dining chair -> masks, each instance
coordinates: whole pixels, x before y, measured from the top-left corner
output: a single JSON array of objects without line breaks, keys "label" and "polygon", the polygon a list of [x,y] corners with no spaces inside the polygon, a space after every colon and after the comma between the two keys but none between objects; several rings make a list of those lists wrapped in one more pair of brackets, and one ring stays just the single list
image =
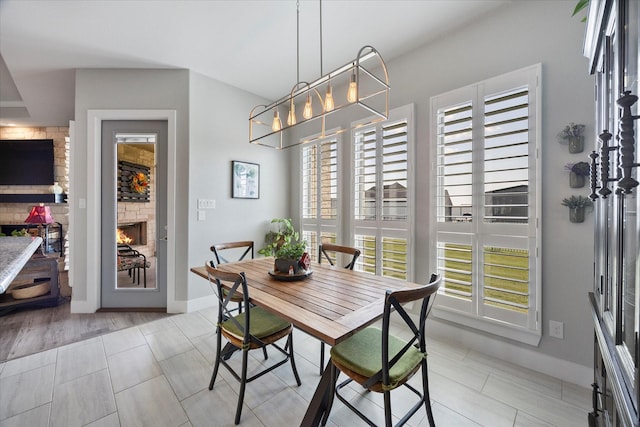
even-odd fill
[{"label": "dining chair", "polygon": [[[298,387],[301,383],[295,364],[293,342],[292,325],[284,319],[265,310],[260,307],[249,305],[249,291],[244,273],[232,273],[216,269],[207,264],[206,267],[210,284],[214,287],[218,301],[218,319],[216,331],[217,338],[215,363],[209,386],[209,391],[213,389],[220,364],[224,365],[240,383],[238,401],[234,423],[237,425],[240,421],[246,384],[258,378],[289,361]],[[265,348],[270,344],[287,357],[247,377],[249,350]],[[248,307],[244,312],[233,315],[228,307],[231,301],[230,295],[238,294],[242,295],[244,306]],[[239,349],[242,353],[241,373],[236,372],[225,360],[226,355],[232,353]],[[232,287],[227,294],[223,293],[223,282]],[[288,338],[283,348],[276,342],[284,337]],[[222,349],[222,336],[229,342]]]},{"label": "dining chair", "polygon": [[[344,246],[328,243],[324,243],[319,245],[318,258],[319,263],[321,264],[323,256],[327,259],[331,266],[335,265],[334,259],[337,263],[337,254],[341,253],[353,256],[352,257],[349,263],[344,267],[353,271],[356,261],[361,253],[360,250],[352,247]],[[320,361],[320,375],[322,375],[324,368],[324,360],[325,346],[324,342],[321,342]]]},{"label": "dining chair", "polygon": [[[417,395],[419,399],[400,420],[396,426],[404,425],[424,403],[430,427],[435,426],[433,415],[430,403],[425,332],[425,323],[437,291],[441,283],[441,276],[433,274],[428,284],[412,289],[386,292],[382,324],[382,329],[375,327],[368,327],[331,348],[331,393],[321,425],[326,425],[335,396],[358,416],[370,425],[376,425],[344,397],[339,391],[354,380],[365,389],[384,394],[384,406],[385,426],[392,426],[391,391],[403,385]],[[399,317],[399,324],[410,333],[411,339],[402,338],[389,332],[392,312],[394,316],[394,327],[396,327],[395,317]],[[403,304],[422,300],[417,325],[409,314],[404,310]],[[422,393],[407,382],[420,368],[422,372]],[[340,371],[348,376],[346,380],[336,385]]]},{"label": "dining chair", "polygon": [[[238,241],[236,242],[230,242],[214,244],[210,248],[214,255],[215,259],[210,262],[212,267],[216,268],[219,264],[229,262],[221,253],[224,251],[228,254],[232,252],[236,255],[241,252],[237,250],[245,249],[237,259],[237,261],[242,261],[250,252],[252,260],[254,257],[254,241]],[[231,300],[239,305],[237,309],[240,313],[242,310],[242,297],[234,295]]]},{"label": "dining chair", "polygon": [[[351,247],[327,243],[322,243],[324,244],[319,245],[319,263],[322,263],[323,254],[328,261],[332,267],[335,263],[337,253],[341,253],[353,256],[352,257],[349,263],[344,267],[353,270],[356,262],[361,253],[359,249]],[[333,257],[331,256],[333,253]]]},{"label": "dining chair", "polygon": [[135,283],[137,273],[137,284],[140,285],[140,268],[143,272],[143,284],[145,289],[147,286],[146,273],[146,269],[150,267],[150,263],[146,260],[146,256],[130,246],[126,244],[118,244],[116,257],[117,259],[117,271],[127,271],[129,276],[132,277],[132,283]]}]

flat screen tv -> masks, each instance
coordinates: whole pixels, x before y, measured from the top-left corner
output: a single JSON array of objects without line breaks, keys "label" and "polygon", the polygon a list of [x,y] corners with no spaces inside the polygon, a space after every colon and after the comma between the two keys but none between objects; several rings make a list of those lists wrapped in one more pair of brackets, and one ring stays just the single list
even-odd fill
[{"label": "flat screen tv", "polygon": [[54,147],[52,139],[42,139],[40,140],[0,140],[0,185],[52,185],[54,181]]}]

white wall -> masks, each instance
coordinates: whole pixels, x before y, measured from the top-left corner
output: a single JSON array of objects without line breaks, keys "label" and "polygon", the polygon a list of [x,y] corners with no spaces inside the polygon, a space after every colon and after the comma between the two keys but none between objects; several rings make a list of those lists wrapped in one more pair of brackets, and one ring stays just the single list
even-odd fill
[{"label": "white wall", "polygon": [[[195,73],[191,73],[190,82],[189,201],[189,237],[188,242],[190,266],[200,266],[212,258],[209,247],[214,243],[243,240],[254,240],[256,252],[261,248],[271,219],[288,215],[289,192],[286,183],[288,169],[288,153],[271,148],[250,144],[248,140],[248,119],[250,110],[257,104],[264,102],[253,95]],[[260,199],[235,199],[231,197],[231,160],[260,164]],[[189,301],[212,294],[204,280],[191,274],[189,278]],[[214,199],[217,208],[205,210],[206,219],[202,221],[197,220],[197,199]]]}]

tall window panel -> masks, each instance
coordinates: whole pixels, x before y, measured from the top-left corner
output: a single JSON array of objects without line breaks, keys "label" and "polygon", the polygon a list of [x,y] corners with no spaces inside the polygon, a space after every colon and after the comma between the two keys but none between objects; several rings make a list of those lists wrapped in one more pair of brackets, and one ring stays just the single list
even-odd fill
[{"label": "tall window panel", "polygon": [[388,120],[369,127],[357,128],[353,133],[354,144],[353,157],[354,185],[353,215],[354,231],[354,243],[362,253],[356,265],[357,269],[381,275],[403,279],[411,279],[411,225],[409,213],[412,207],[412,187],[410,157],[413,144],[412,118],[413,114],[413,105],[392,110]]},{"label": "tall window panel", "polygon": [[538,226],[540,189],[538,133],[539,119],[540,66],[536,65],[431,98],[431,105],[435,161],[433,197],[435,207],[432,222],[432,232],[434,236],[433,261],[444,278],[437,310],[438,316],[531,344],[537,344],[541,336],[540,231]]},{"label": "tall window panel", "polygon": [[339,142],[337,137],[326,140],[322,140],[303,146],[301,150],[302,200],[301,204],[302,236],[307,242],[307,247],[313,261],[318,261],[318,247],[321,242],[335,243],[337,238],[339,202],[338,149]]}]

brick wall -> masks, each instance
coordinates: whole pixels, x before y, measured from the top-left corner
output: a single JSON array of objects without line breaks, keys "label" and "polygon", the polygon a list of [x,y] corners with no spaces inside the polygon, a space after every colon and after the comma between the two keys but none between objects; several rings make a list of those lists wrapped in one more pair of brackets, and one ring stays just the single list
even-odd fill
[{"label": "brick wall", "polygon": [[[44,127],[34,128],[0,127],[0,139],[54,139],[54,162],[55,170],[54,175],[55,179],[63,189],[63,193],[68,193],[68,179],[65,137],[68,137],[69,131],[68,127]],[[21,223],[27,218],[33,203],[0,203],[0,224]],[[0,193],[5,194],[50,194],[49,185],[18,186],[8,185],[0,185]],[[68,230],[68,207],[66,203],[50,204],[52,215],[55,220],[63,225],[64,230]]]}]

